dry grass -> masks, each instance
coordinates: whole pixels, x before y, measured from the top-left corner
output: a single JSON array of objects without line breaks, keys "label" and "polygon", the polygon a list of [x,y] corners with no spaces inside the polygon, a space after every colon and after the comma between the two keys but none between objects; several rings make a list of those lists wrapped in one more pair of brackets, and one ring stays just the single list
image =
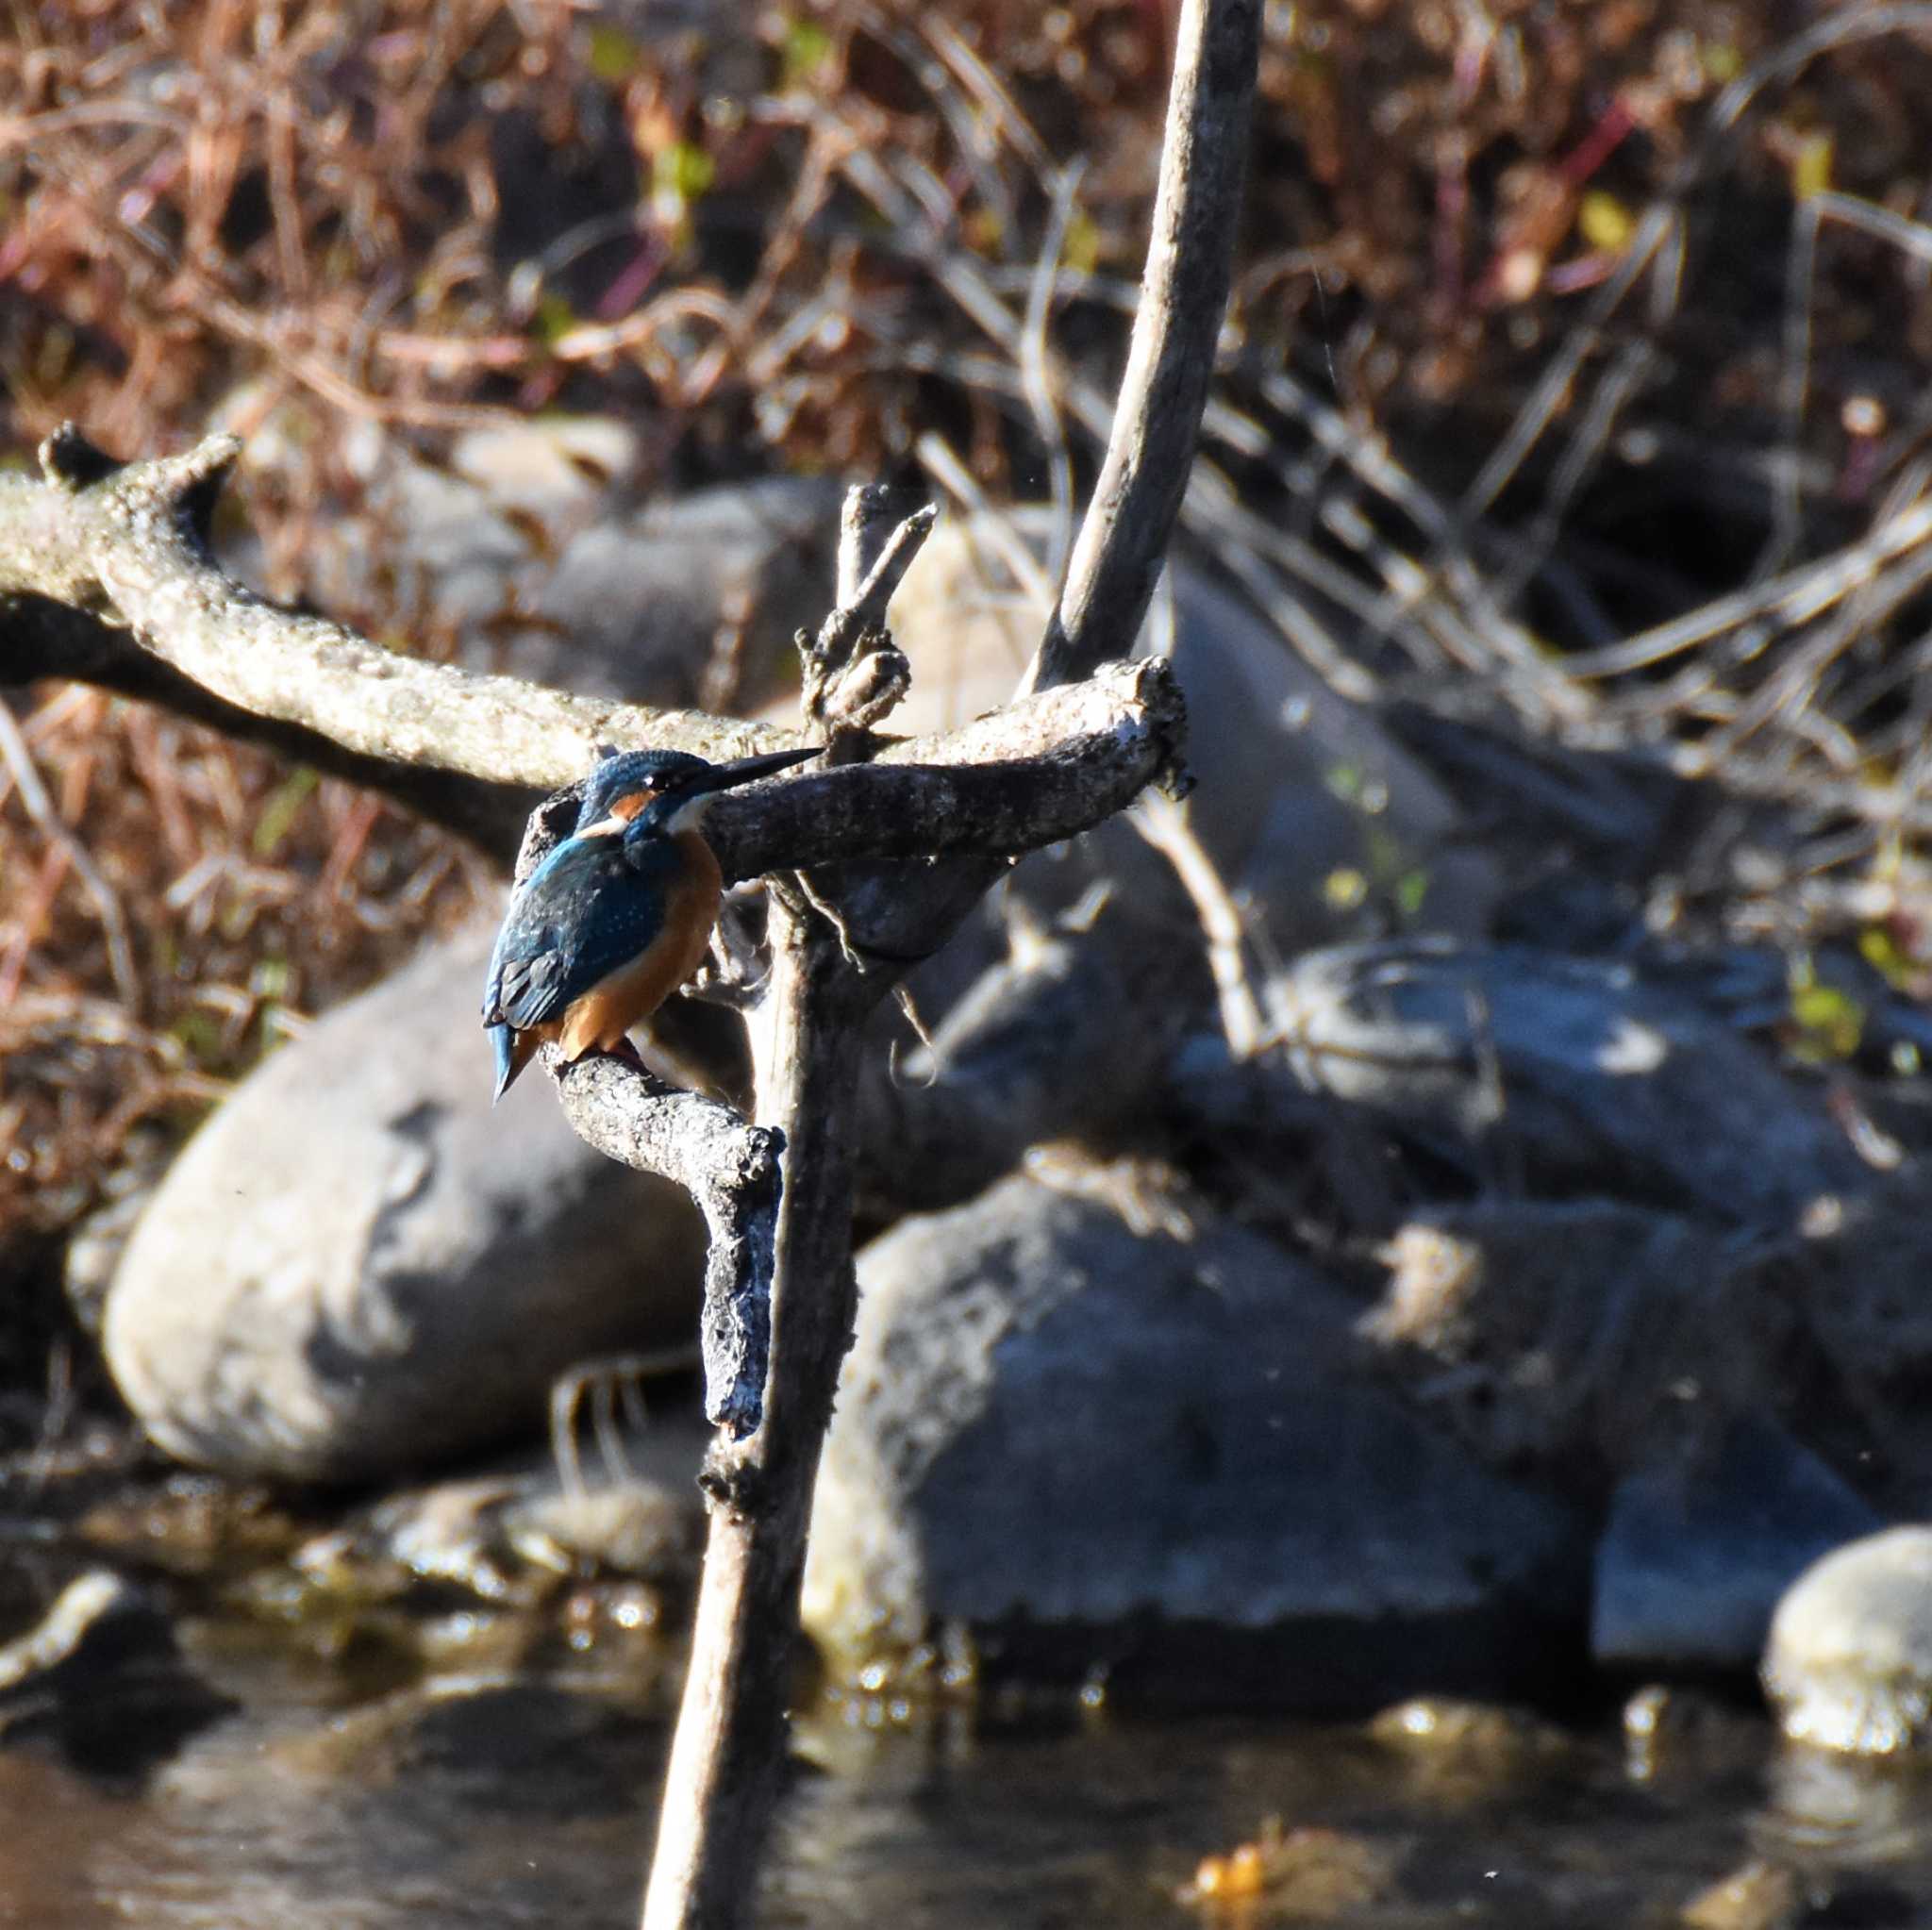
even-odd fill
[{"label": "dry grass", "polygon": [[[1922,968],[1926,831],[1927,376],[1932,374],[1932,8],[1836,9],[1815,48],[1774,37],[1771,10],[1723,0],[1318,0],[1271,15],[1245,247],[1189,533],[1342,690],[1464,694],[1572,741],[1637,744],[1798,812],[1806,837],[1762,928],[1847,923],[1881,934],[1901,973]],[[373,419],[433,455],[463,424],[542,409],[617,411],[641,428],[646,490],[778,466],[918,474],[998,500],[1076,497],[1105,430],[1150,202],[1171,8],[1158,0],[644,9],[636,31],[560,0],[11,1],[0,59],[0,360],[16,450],[70,415],[124,454],[180,445],[220,407],[241,432],[271,419],[313,458],[243,487],[275,591],[299,595],[316,530],[360,491],[336,447],[344,418]],[[134,707],[59,689],[40,692],[0,773],[0,1223],[65,1224],[138,1119],[186,1123],[287,1027],[373,977],[477,890],[470,858],[364,799]],[[375,602],[341,615],[383,636],[420,631],[421,611]]]}]

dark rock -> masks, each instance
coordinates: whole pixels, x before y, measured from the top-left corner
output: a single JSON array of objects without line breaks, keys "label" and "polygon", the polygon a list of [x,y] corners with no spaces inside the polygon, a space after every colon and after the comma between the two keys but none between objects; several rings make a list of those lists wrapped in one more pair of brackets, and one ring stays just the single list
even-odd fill
[{"label": "dark rock", "polygon": [[859,1181],[866,1197],[890,1213],[952,1205],[972,1197],[1013,1169],[1030,1146],[1068,1138],[1103,1140],[1133,1126],[1139,1109],[1162,1084],[1178,1026],[1206,995],[1206,967],[1194,947],[1160,941],[1126,906],[1111,898],[1090,912],[1066,914],[1042,927],[1016,915],[1006,958],[991,963],[933,1029],[929,1043],[907,1048],[890,1037],[879,1039],[862,1065],[858,1102]]},{"label": "dark rock", "polygon": [[150,1592],[106,1569],[92,1569],[69,1583],[35,1627],[0,1646],[0,1742],[51,1737],[78,1766],[102,1774],[138,1774],[170,1755],[186,1738],[235,1706],[194,1675],[181,1656],[168,1614]]},{"label": "dark rock", "polygon": [[1591,1634],[1592,1655],[1605,1666],[1682,1672],[1749,1672],[1757,1666],[1774,1609],[1786,1588],[1817,1556],[1878,1528],[1881,1518],[1826,1466],[1770,1421],[1740,1417],[1707,1451],[1673,1456],[1636,1472],[1618,1488],[1597,1553]]},{"label": "dark rock", "polygon": [[1763,1661],[1763,1681],[1788,1738],[1822,1748],[1861,1755],[1890,1755],[1923,1750],[1932,1739],[1932,1526],[1899,1526],[1838,1548],[1815,1563],[1790,1588],[1776,1607]]},{"label": "dark rock", "polygon": [[1499,1472],[1534,1474],[1593,1508],[1606,1506],[1617,1482],[1697,1439],[1712,1439],[1733,1415],[1817,1419],[1825,1372],[1801,1282],[1762,1280],[1745,1269],[1753,1248],[1739,1233],[1619,1201],[1586,1199],[1567,1202],[1492,1198],[1416,1211],[1381,1251],[1390,1282],[1357,1329],[1425,1419],[1460,1438]]},{"label": "dark rock", "polygon": [[1762,1256],[1740,1273],[1739,1291],[1763,1304],[1797,1302],[1827,1367],[1828,1386],[1840,1389],[1841,1414],[1819,1413],[1818,1420],[1833,1422],[1833,1459],[1860,1468],[1880,1506],[1894,1519],[1932,1516],[1932,1405],[1924,1396],[1932,1376],[1932,1221],[1926,1211],[1928,1171],[1924,1161],[1907,1163],[1814,1230],[1810,1238]]},{"label": "dark rock", "polygon": [[175,1456],[237,1474],[333,1482],[394,1473],[541,1423],[547,1389],[558,1373],[596,1356],[685,1343],[692,1337],[703,1248],[702,1223],[680,1190],[597,1156],[568,1129],[543,1079],[526,1080],[492,1111],[488,1055],[475,1010],[491,935],[483,929],[437,946],[379,988],[331,1013],[248,1078],[187,1147],[140,1223],[115,1278],[105,1314],[106,1358],[125,1396],[155,1439]]},{"label": "dark rock", "polygon": [[1350,1373],[1349,1302],[1267,1241],[1229,1224],[1139,1235],[1108,1206],[1016,1178],[956,1212],[904,1223],[861,1256],[861,1317],[819,1485],[805,1590],[808,1628],[844,1664],[908,1651],[941,1622],[961,1622],[1013,1659],[1044,1671],[1114,1660],[1116,1684],[1149,1679],[1191,1697],[1328,1708],[1374,1706],[1410,1689],[1522,1688],[1581,1639],[1581,1551],[1563,1509],[1491,1475]]}]

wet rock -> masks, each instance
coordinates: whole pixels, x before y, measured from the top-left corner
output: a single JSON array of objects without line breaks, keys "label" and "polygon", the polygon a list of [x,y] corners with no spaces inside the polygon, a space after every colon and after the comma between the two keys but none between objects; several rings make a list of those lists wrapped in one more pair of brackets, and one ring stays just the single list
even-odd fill
[{"label": "wet rock", "polygon": [[1349,1302],[1269,1242],[1225,1223],[1139,1235],[1107,1204],[1023,1179],[1008,1180],[964,1209],[904,1223],[864,1251],[860,1323],[821,1475],[806,1578],[807,1626],[843,1664],[905,1652],[939,1622],[967,1622],[985,1652],[1048,1672],[1115,1659],[1114,1684],[1174,1683],[1179,1693],[1326,1708],[1373,1705],[1420,1687],[1488,1689],[1534,1678],[1580,1633],[1580,1556],[1563,1510],[1493,1477],[1349,1372]]},{"label": "wet rock", "polygon": [[1824,1556],[1793,1584],[1777,1606],[1763,1661],[1763,1681],[1788,1738],[1822,1748],[1862,1755],[1890,1755],[1922,1749],[1932,1737],[1932,1527],[1907,1524],[1865,1538]]},{"label": "wet rock", "polygon": [[1768,1060],[1677,983],[1653,981],[1633,966],[1510,947],[1470,947],[1433,938],[1307,953],[1269,985],[1269,1010],[1301,1086],[1374,1118],[1381,1128],[1480,1179],[1532,1192],[1590,1191],[1648,1201],[1718,1222],[1793,1229],[1819,1197],[1858,1191],[1875,1179],[1815,1093],[1781,1076]]},{"label": "wet rock", "polygon": [[661,1699],[593,1693],[550,1682],[453,1676],[403,1689],[346,1712],[310,1733],[278,1741],[270,1754],[275,1772],[332,1786],[343,1783],[388,1791],[415,1780],[432,1782],[443,1809],[460,1814],[531,1810],[564,1821],[602,1816],[629,1804],[658,1767],[662,1748],[662,1729],[639,1716],[663,1713]]},{"label": "wet rock", "polygon": [[1252,1840],[1241,1842],[1225,1854],[1203,1857],[1191,1881],[1178,1889],[1175,1900],[1195,1908],[1246,1918],[1257,1911],[1287,1922],[1324,1922],[1345,1915],[1394,1889],[1394,1860],[1388,1848],[1364,1837],[1320,1826],[1284,1830],[1277,1820],[1270,1820]]},{"label": "wet rock", "polygon": [[419,1590],[458,1589],[484,1601],[527,1604],[556,1592],[560,1578],[602,1575],[684,1582],[694,1577],[703,1509],[695,1482],[708,1432],[696,1423],[657,1427],[646,1440],[625,1447],[641,1464],[573,1466],[566,1473],[548,1454],[525,1456],[497,1472],[454,1478],[388,1495],[293,1552],[292,1570],[314,1593],[355,1602],[391,1601]]},{"label": "wet rock", "polygon": [[391,1474],[541,1424],[547,1389],[558,1373],[592,1356],[686,1342],[692,1332],[703,1247],[701,1221],[678,1189],[600,1158],[570,1133],[542,1080],[525,1081],[495,1110],[475,1003],[491,935],[480,929],[432,948],[383,986],[331,1013],[252,1074],[189,1144],[139,1224],[108,1295],[105,1355],[124,1396],[157,1442],[181,1458],[238,1474],[327,1482]]},{"label": "wet rock", "polygon": [[1744,1672],[1757,1667],[1777,1601],[1794,1579],[1820,1555],[1878,1529],[1881,1518],[1823,1462],[1766,1420],[1740,1417],[1710,1447],[1668,1456],[1632,1474],[1617,1489],[1597,1552],[1591,1627],[1591,1654],[1606,1667]]},{"label": "wet rock", "polygon": [[148,1591],[106,1569],[92,1569],[71,1581],[35,1626],[0,1646],[0,1742],[50,1735],[79,1765],[103,1773],[138,1773],[169,1755],[191,1734],[235,1706],[200,1680],[183,1660],[165,1609]]},{"label": "wet rock", "polygon": [[158,1604],[146,1592],[109,1571],[93,1568],[68,1584],[36,1626],[0,1646],[0,1696],[16,1707],[29,1696],[52,1696],[96,1691],[108,1673],[128,1663],[175,1654],[172,1628]]},{"label": "wet rock", "polygon": [[92,1505],[75,1524],[75,1538],[100,1556],[139,1569],[194,1578],[219,1577],[289,1553],[302,1539],[306,1524],[278,1506],[267,1490],[254,1484],[234,1484],[213,1476],[180,1473],[158,1487],[128,1487]]},{"label": "wet rock", "polygon": [[1574,1741],[1556,1725],[1524,1709],[1426,1694],[1377,1712],[1368,1726],[1373,1740],[1402,1758],[1405,1782],[1416,1799],[1436,1808],[1455,1809],[1492,1801],[1505,1790],[1547,1776],[1574,1753]]},{"label": "wet rock", "polygon": [[1740,1700],[1709,1689],[1650,1682],[1631,1694],[1624,1705],[1622,1719],[1625,1776],[1634,1784],[1709,1785],[1716,1778],[1736,1773],[1756,1776],[1760,1771],[1765,1749],[1763,1724],[1756,1710]]}]

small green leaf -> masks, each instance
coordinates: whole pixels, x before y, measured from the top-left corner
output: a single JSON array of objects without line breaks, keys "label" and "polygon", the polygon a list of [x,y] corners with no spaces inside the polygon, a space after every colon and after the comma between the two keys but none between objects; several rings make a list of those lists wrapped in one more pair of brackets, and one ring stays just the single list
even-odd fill
[{"label": "small green leaf", "polygon": [[783,85],[788,88],[805,86],[827,62],[833,50],[833,39],[829,32],[816,22],[794,17],[786,21],[781,42],[781,67]]},{"label": "small green leaf", "polygon": [[619,27],[607,22],[600,22],[590,28],[588,64],[592,75],[598,79],[615,85],[626,80],[640,65],[640,51],[635,42]]},{"label": "small green leaf", "polygon": [[578,324],[578,316],[567,297],[558,291],[548,291],[539,300],[531,318],[530,327],[537,340],[546,346],[553,346]]},{"label": "small green leaf", "polygon": [[1635,224],[1631,211],[1621,198],[1606,191],[1596,190],[1585,193],[1580,200],[1577,216],[1577,229],[1591,248],[1606,253],[1620,253],[1628,244]]},{"label": "small green leaf", "polygon": [[653,162],[654,189],[659,198],[669,198],[686,208],[703,197],[715,181],[716,164],[703,148],[691,141],[678,141],[658,151]]},{"label": "small green leaf", "polygon": [[1085,212],[1074,212],[1067,224],[1061,253],[1061,261],[1068,268],[1078,273],[1091,274],[1098,267],[1102,250],[1102,235],[1098,226]]},{"label": "small green leaf", "polygon": [[255,825],[251,841],[256,857],[265,860],[273,859],[292,827],[304,804],[318,787],[318,773],[308,767],[298,767],[270,795]]},{"label": "small green leaf", "polygon": [[1920,976],[1920,970],[1888,927],[1874,923],[1865,927],[1859,933],[1857,943],[1860,956],[1896,989],[1908,990]]},{"label": "small green leaf", "polygon": [[249,990],[256,998],[275,1002],[281,1002],[287,999],[292,976],[291,965],[287,959],[279,957],[265,957],[257,961],[250,973]]},{"label": "small green leaf", "polygon": [[1344,866],[1332,871],[1324,880],[1323,890],[1324,897],[1330,909],[1340,911],[1356,909],[1362,905],[1368,894],[1368,880],[1361,871]]},{"label": "small green leaf", "polygon": [[1819,980],[1811,958],[1805,957],[1793,961],[1789,977],[1790,1016],[1796,1036],[1790,1042],[1795,1057],[1811,1063],[1835,1063],[1850,1059],[1858,1050],[1866,1019],[1865,1007],[1846,993]]},{"label": "small green leaf", "polygon": [[1791,187],[1794,197],[1802,201],[1825,192],[1831,185],[1834,155],[1833,137],[1828,133],[1818,133],[1803,141],[1791,166]]}]

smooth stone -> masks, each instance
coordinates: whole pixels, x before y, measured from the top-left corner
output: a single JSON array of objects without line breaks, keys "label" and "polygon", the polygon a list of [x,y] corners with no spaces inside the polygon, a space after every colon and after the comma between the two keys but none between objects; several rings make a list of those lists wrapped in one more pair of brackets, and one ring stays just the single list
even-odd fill
[{"label": "smooth stone", "polygon": [[903,1222],[862,1253],[860,1319],[819,1483],[804,1589],[806,1626],[842,1668],[907,1654],[944,1624],[965,1622],[984,1656],[1046,1673],[1113,1664],[1112,1681],[1198,1703],[1255,1701],[1312,1710],[1367,1709],[1419,1690],[1516,1691],[1574,1657],[1582,1643],[1583,1552],[1565,1509],[1491,1474],[1351,1372],[1350,1301],[1268,1241],[1229,1223],[1137,1233],[1111,1205],[1019,1177],[954,1211]]},{"label": "smooth stone", "polygon": [[[716,488],[635,508],[613,500],[595,522],[570,537],[524,598],[531,627],[506,627],[518,674],[571,688],[665,705],[741,710],[796,688],[795,629],[815,628],[830,607],[841,491],[832,479],[781,477]],[[727,645],[735,680],[713,687],[717,659]]]},{"label": "smooth stone", "polygon": [[605,1160],[571,1133],[542,1076],[527,1078],[492,1110],[489,1059],[475,1007],[492,934],[478,928],[436,945],[374,990],[332,1011],[248,1077],[187,1145],[137,1227],[108,1294],[105,1356],[123,1394],[151,1436],[172,1455],[233,1474],[334,1483],[394,1475],[542,1424],[549,1385],[564,1370],[600,1356],[659,1349],[692,1339],[704,1247],[701,1220],[678,1188]]},{"label": "smooth stone", "polygon": [[1517,946],[1471,946],[1435,936],[1308,952],[1268,984],[1269,1019],[1284,1040],[1296,1085],[1368,1114],[1402,1139],[1468,1167],[1474,1176],[1535,1192],[1590,1192],[1641,1200],[1716,1221],[1793,1230],[1817,1200],[1871,1187],[1877,1180],[1815,1091],[1784,1077],[1769,1058],[1674,976],[1665,982],[1629,963],[1575,957]]},{"label": "smooth stone", "polygon": [[1670,1456],[1635,1472],[1618,1487],[1597,1552],[1591,1625],[1591,1655],[1604,1667],[1665,1671],[1749,1672],[1759,1662],[1772,1616],[1784,1590],[1818,1556],[1879,1528],[1882,1519],[1825,1464],[1769,1420],[1746,1416],[1732,1423],[1712,1449]]},{"label": "smooth stone", "polygon": [[1890,1755],[1922,1749],[1932,1738],[1932,1526],[1910,1524],[1889,1529],[1837,1549],[1810,1566],[1789,1589],[1775,1609],[1761,1675],[1786,1736],[1796,1741],[1852,1755]]}]

